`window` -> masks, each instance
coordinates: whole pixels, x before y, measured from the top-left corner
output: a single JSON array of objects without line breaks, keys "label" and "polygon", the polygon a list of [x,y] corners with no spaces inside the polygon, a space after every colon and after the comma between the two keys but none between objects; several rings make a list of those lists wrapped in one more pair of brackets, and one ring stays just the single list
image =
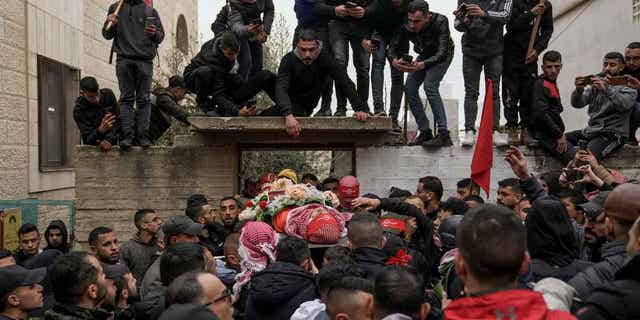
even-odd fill
[{"label": "window", "polygon": [[189,49],[189,37],[187,24],[184,15],[180,14],[178,20],[176,30],[176,46],[183,54],[188,55],[190,50]]},{"label": "window", "polygon": [[640,23],[640,0],[633,0],[633,11],[632,9],[633,15],[633,19],[634,23]]},{"label": "window", "polygon": [[42,56],[38,56],[37,62],[38,66],[38,111],[39,159],[40,171],[46,171],[70,168],[71,164],[73,147],[79,142],[79,138],[73,117],[74,99],[78,96],[79,80],[79,74],[78,70]]}]

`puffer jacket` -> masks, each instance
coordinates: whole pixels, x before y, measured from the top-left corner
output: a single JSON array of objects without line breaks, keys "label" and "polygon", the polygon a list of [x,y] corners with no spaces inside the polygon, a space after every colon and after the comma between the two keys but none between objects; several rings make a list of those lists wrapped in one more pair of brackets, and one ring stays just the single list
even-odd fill
[{"label": "puffer jacket", "polygon": [[404,25],[395,36],[389,50],[389,56],[393,58],[400,58],[404,54],[408,53],[409,47],[409,41],[414,42],[414,50],[419,56],[424,57],[423,61],[427,68],[436,64],[447,61],[453,58],[454,50],[454,44],[450,34],[449,23],[446,16],[436,13],[432,13],[433,17],[418,35],[410,31]]},{"label": "puffer jacket", "polygon": [[587,127],[581,132],[586,136],[590,138],[606,133],[614,134],[618,137],[628,137],[629,133],[629,119],[638,94],[637,90],[624,86],[610,86],[604,91],[595,90],[592,86],[587,86],[583,89],[577,89],[572,93],[571,100],[573,108],[582,108],[588,105],[589,120]]},{"label": "puffer jacket", "polygon": [[602,261],[594,265],[575,275],[568,283],[576,289],[578,297],[583,299],[587,297],[597,288],[613,280],[616,274],[623,266],[627,257],[626,250],[627,241],[623,240],[616,240],[604,244],[602,248]]},{"label": "puffer jacket", "polygon": [[190,124],[187,119],[188,115],[177,103],[176,99],[171,92],[171,91],[166,88],[156,88],[151,95],[151,100],[152,110],[149,131],[150,140],[155,141],[161,137],[170,127],[172,122],[172,118],[174,118],[185,124]]},{"label": "puffer jacket", "polygon": [[319,292],[316,283],[316,277],[295,264],[284,262],[275,262],[262,271],[255,274],[251,280],[245,312],[245,319],[277,320],[290,318],[296,310],[303,302],[312,301],[319,298]]}]

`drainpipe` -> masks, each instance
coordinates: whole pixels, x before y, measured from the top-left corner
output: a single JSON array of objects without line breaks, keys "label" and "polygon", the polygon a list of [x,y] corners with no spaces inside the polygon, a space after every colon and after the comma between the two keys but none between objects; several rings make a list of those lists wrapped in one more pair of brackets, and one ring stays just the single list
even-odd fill
[{"label": "drainpipe", "polygon": [[563,1],[558,4],[555,4],[559,2],[555,0],[554,7],[554,14],[553,16],[554,20],[560,19],[563,16],[568,13],[572,11],[579,6],[587,2],[591,1],[593,0],[567,0]]},{"label": "drainpipe", "polygon": [[[27,0],[23,0],[24,6],[24,35],[25,43],[24,48],[25,62],[25,80],[26,94],[27,120],[26,118],[27,126],[27,159],[31,159],[31,139],[32,141],[30,126],[30,120],[32,115],[30,113],[30,88],[29,83],[30,79],[29,66],[29,20],[28,9],[29,1]],[[27,198],[31,189],[30,181],[31,173],[31,168],[28,164],[27,169]]]}]

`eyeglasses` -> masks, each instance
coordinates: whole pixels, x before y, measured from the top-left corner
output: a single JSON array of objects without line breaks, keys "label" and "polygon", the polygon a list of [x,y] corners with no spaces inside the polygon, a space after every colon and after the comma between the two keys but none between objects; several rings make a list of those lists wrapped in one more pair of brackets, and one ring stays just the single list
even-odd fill
[{"label": "eyeglasses", "polygon": [[230,290],[226,289],[222,292],[221,296],[211,302],[205,304],[205,306],[210,306],[210,305],[225,301],[230,303],[231,301],[232,292]]}]

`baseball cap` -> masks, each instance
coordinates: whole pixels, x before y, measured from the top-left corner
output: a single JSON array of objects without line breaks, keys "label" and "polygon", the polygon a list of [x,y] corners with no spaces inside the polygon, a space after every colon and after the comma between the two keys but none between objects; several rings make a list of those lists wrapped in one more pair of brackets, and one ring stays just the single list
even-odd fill
[{"label": "baseball cap", "polygon": [[116,263],[118,264],[102,264],[103,269],[105,274],[106,279],[116,280],[120,278],[124,275],[130,272],[126,265],[121,263]]},{"label": "baseball cap", "polygon": [[279,178],[287,178],[291,180],[295,185],[296,183],[297,185],[298,181],[297,175],[295,171],[291,169],[283,169],[278,175]]},{"label": "baseball cap", "polygon": [[193,222],[189,217],[181,215],[176,216],[172,216],[163,224],[162,229],[166,237],[167,237],[183,233],[193,235],[197,235],[200,233],[204,226],[201,224]]},{"label": "baseball cap", "polygon": [[591,219],[595,219],[604,209],[604,204],[610,192],[608,191],[603,191],[598,194],[592,198],[589,202],[578,205],[577,208],[581,209],[584,213],[587,218]]},{"label": "baseball cap", "polygon": [[17,288],[23,286],[30,286],[42,282],[46,275],[46,268],[28,269],[18,265],[13,265],[1,268],[0,269],[0,297],[3,297]]},{"label": "baseball cap", "polygon": [[640,185],[632,184],[624,184],[617,187],[612,191],[610,193],[604,203],[604,209],[608,217],[613,217],[620,220],[627,221],[635,221],[640,215],[640,203],[638,199],[640,196]]}]

